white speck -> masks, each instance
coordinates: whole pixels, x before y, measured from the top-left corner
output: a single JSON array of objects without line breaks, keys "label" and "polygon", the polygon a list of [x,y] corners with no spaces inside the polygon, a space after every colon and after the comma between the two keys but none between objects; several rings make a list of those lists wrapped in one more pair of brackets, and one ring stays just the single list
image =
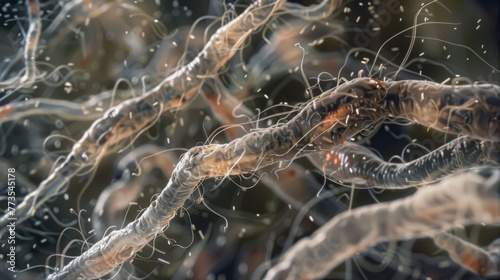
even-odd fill
[{"label": "white speck", "polygon": [[64,85],[64,91],[68,94],[70,94],[71,93],[73,88],[72,89],[72,84],[70,82],[66,82]]}]

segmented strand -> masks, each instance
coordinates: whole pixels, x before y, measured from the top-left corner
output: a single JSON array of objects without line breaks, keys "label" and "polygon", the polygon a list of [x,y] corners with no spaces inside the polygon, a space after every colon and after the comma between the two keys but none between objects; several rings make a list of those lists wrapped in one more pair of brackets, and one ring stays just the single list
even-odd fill
[{"label": "segmented strand", "polygon": [[500,174],[499,170],[492,170],[486,176],[473,173],[467,173],[448,178],[435,185],[420,190],[414,195],[410,197],[391,202],[367,206],[338,215],[324,225],[311,236],[298,242],[269,270],[264,279],[315,279],[323,277],[332,269],[348,258],[380,242],[430,236],[457,226],[481,222],[492,223],[500,221],[500,198],[498,194],[500,181]]},{"label": "segmented strand", "polygon": [[[388,117],[394,117],[395,110],[389,111],[387,105],[388,95],[395,101],[400,95],[390,96],[383,86],[383,82],[370,79],[356,79],[322,95],[305,105],[299,113],[286,124],[250,133],[227,144],[218,145],[214,144],[192,148],[182,156],[167,185],[152,205],[148,207],[141,217],[122,230],[113,232],[80,257],[74,260],[52,278],[57,279],[58,275],[75,275],[86,272],[87,277],[98,277],[104,275],[118,265],[132,256],[166,227],[201,181],[213,177],[223,177],[245,173],[250,173],[269,165],[280,162],[287,162],[306,154],[332,148],[344,142],[373,124],[379,122]],[[88,263],[99,263],[99,266],[85,267]]]},{"label": "segmented strand", "polygon": [[460,171],[483,165],[500,165],[500,148],[498,143],[477,140],[470,137],[460,137],[417,159],[407,163],[394,163],[386,162],[370,150],[360,145],[351,142],[347,142],[329,151],[325,151],[310,157],[318,168],[323,170],[327,176],[333,180],[354,183],[358,186],[374,187],[386,189],[396,189],[412,187],[439,180],[451,174],[455,174]]},{"label": "segmented strand", "polygon": [[24,50],[23,54],[25,62],[25,69],[24,74],[20,77],[16,77],[0,83],[0,92],[10,88],[28,88],[35,82],[37,73],[36,60],[36,53],[42,28],[39,0],[27,0],[26,5],[28,13],[29,25],[26,35]]},{"label": "segmented strand", "polygon": [[[198,93],[205,79],[217,75],[217,71],[233,56],[244,41],[251,33],[262,26],[283,4],[284,0],[276,1],[268,0],[264,1],[258,1],[251,5],[239,16],[224,26],[217,30],[196,58],[191,62],[178,70],[149,92],[143,96],[128,100],[108,110],[104,116],[94,122],[84,135],[74,146],[64,162],[57,166],[47,179],[42,182],[37,190],[27,195],[16,211],[19,215],[18,223],[33,215],[35,210],[52,197],[58,195],[68,181],[85,167],[91,164],[98,164],[100,159],[111,146],[136,135],[155,122],[162,112],[180,108],[190,99]],[[7,216],[5,214],[0,221],[0,235],[6,231]]]},{"label": "segmented strand", "polygon": [[500,268],[499,259],[490,252],[473,244],[468,242],[448,233],[444,232],[433,236],[432,238],[436,245],[448,252],[452,260],[471,271],[479,275],[494,275],[500,273]]}]

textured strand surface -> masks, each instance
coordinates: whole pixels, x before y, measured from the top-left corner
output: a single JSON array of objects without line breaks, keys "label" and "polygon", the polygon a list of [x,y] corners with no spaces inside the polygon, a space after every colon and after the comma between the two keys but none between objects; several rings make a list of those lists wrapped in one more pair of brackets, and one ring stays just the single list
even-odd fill
[{"label": "textured strand surface", "polygon": [[500,221],[500,203],[498,193],[500,185],[500,173],[497,169],[490,174],[482,175],[471,173],[454,176],[435,185],[421,190],[411,197],[397,201],[360,208],[337,216],[324,225],[311,236],[296,243],[275,266],[270,269],[265,279],[280,279],[285,276],[289,279],[317,279],[323,277],[332,269],[351,256],[368,248],[380,242],[428,236],[457,226],[475,223],[494,223]]}]

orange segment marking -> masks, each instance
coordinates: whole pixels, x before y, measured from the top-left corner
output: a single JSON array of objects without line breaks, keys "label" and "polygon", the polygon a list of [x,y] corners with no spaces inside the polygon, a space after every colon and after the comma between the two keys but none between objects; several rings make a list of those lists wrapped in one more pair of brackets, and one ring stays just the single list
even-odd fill
[{"label": "orange segment marking", "polygon": [[2,117],[7,115],[14,111],[15,107],[11,105],[5,105],[7,106],[0,107],[0,116],[2,116]]},{"label": "orange segment marking", "polygon": [[348,105],[344,105],[339,108],[335,111],[328,114],[323,120],[320,126],[321,130],[327,130],[340,120],[345,119],[348,115],[353,113],[353,109],[352,106]]},{"label": "orange segment marking", "polygon": [[462,257],[464,264],[465,265],[470,268],[474,270],[476,273],[481,275],[482,265],[480,261],[481,260],[479,260],[473,256],[467,253],[464,253],[463,257]]}]

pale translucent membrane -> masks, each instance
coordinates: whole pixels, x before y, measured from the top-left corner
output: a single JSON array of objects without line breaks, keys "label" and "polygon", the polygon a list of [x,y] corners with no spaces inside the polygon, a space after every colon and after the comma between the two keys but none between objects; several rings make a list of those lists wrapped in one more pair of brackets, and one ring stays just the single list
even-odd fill
[{"label": "pale translucent membrane", "polygon": [[[53,275],[50,279],[58,279],[58,277],[73,277],[80,274],[96,277],[102,276],[134,255],[166,227],[203,179],[214,177],[224,177],[252,172],[281,161],[289,161],[306,154],[334,147],[367,128],[367,126],[381,121],[385,118],[394,117],[398,111],[388,102],[380,101],[394,101],[401,95],[406,96],[407,91],[395,91],[394,89],[405,89],[397,83],[385,82],[361,78],[348,82],[314,99],[303,108],[295,117],[285,124],[249,133],[226,144],[212,144],[191,148],[178,162],[167,185],[152,205],[146,209],[142,216],[119,231],[114,231],[96,244],[85,253],[71,262],[61,271]],[[479,91],[478,95],[489,94],[489,91]],[[491,114],[489,110],[478,114]],[[324,273],[330,271],[320,270]],[[453,103],[458,106],[464,105]]]},{"label": "pale translucent membrane", "polygon": [[[33,215],[34,211],[52,197],[60,194],[61,190],[68,184],[70,179],[87,166],[97,164],[111,146],[140,133],[153,124],[163,112],[180,108],[190,99],[198,93],[205,79],[215,75],[220,68],[236,53],[245,39],[254,31],[266,23],[273,14],[280,8],[284,1],[258,1],[252,5],[242,14],[218,30],[212,37],[195,59],[175,72],[150,91],[142,96],[124,101],[118,105],[109,109],[102,117],[94,122],[84,135],[74,146],[64,161],[56,167],[46,180],[42,182],[37,190],[29,194],[16,209],[20,222]],[[0,233],[5,232],[7,221],[7,214],[0,219]]]},{"label": "pale translucent membrane", "polygon": [[[498,240],[490,244],[481,234],[465,239],[446,233],[449,229],[479,221],[483,226],[471,225],[464,230],[491,231],[496,218],[477,218],[492,212],[498,202],[496,193],[483,197],[500,164],[499,128],[500,104],[496,58],[484,28],[486,19],[475,19],[474,4],[443,0],[425,3],[313,1],[319,4],[308,7],[282,0],[247,3],[215,0],[186,4],[181,1],[74,1],[41,3],[30,0],[23,6],[0,5],[5,24],[12,42],[0,39],[0,49],[8,49],[0,67],[0,91],[7,93],[0,98],[0,165],[6,170],[16,170],[16,221],[17,269],[25,269],[17,278],[45,272],[55,279],[96,278],[202,278],[261,279],[267,271],[309,277],[367,278],[394,273],[396,278],[420,278],[426,273],[456,277],[461,273],[485,275],[498,274]],[[341,233],[332,239],[346,239],[348,248],[330,261],[308,235],[336,221]],[[464,190],[459,186],[451,197],[447,196],[457,174],[479,186]],[[1,238],[14,235],[7,228],[9,208],[0,220]],[[470,42],[466,28],[471,26],[482,42]],[[10,207],[7,187],[0,197],[0,207]],[[320,261],[315,264],[300,258],[302,253],[317,255]],[[303,237],[304,250],[287,250]],[[424,256],[412,244],[429,243]],[[467,211],[476,200],[488,203],[474,208],[473,217]],[[10,247],[4,243],[0,257],[7,260]],[[7,174],[0,173],[0,183],[7,182]],[[408,237],[399,226],[410,230]]]},{"label": "pale translucent membrane", "polygon": [[[437,184],[420,190],[413,196],[392,202],[368,206],[338,215],[320,228],[313,235],[298,242],[271,268],[264,279],[315,279],[323,277],[332,269],[353,255],[380,242],[393,240],[408,239],[434,235],[442,231],[463,225],[475,223],[495,223],[500,221],[500,205],[498,192],[500,184],[500,174],[498,170],[483,172],[487,174],[466,173],[446,179]],[[486,262],[487,268],[491,272],[490,264]]]}]

